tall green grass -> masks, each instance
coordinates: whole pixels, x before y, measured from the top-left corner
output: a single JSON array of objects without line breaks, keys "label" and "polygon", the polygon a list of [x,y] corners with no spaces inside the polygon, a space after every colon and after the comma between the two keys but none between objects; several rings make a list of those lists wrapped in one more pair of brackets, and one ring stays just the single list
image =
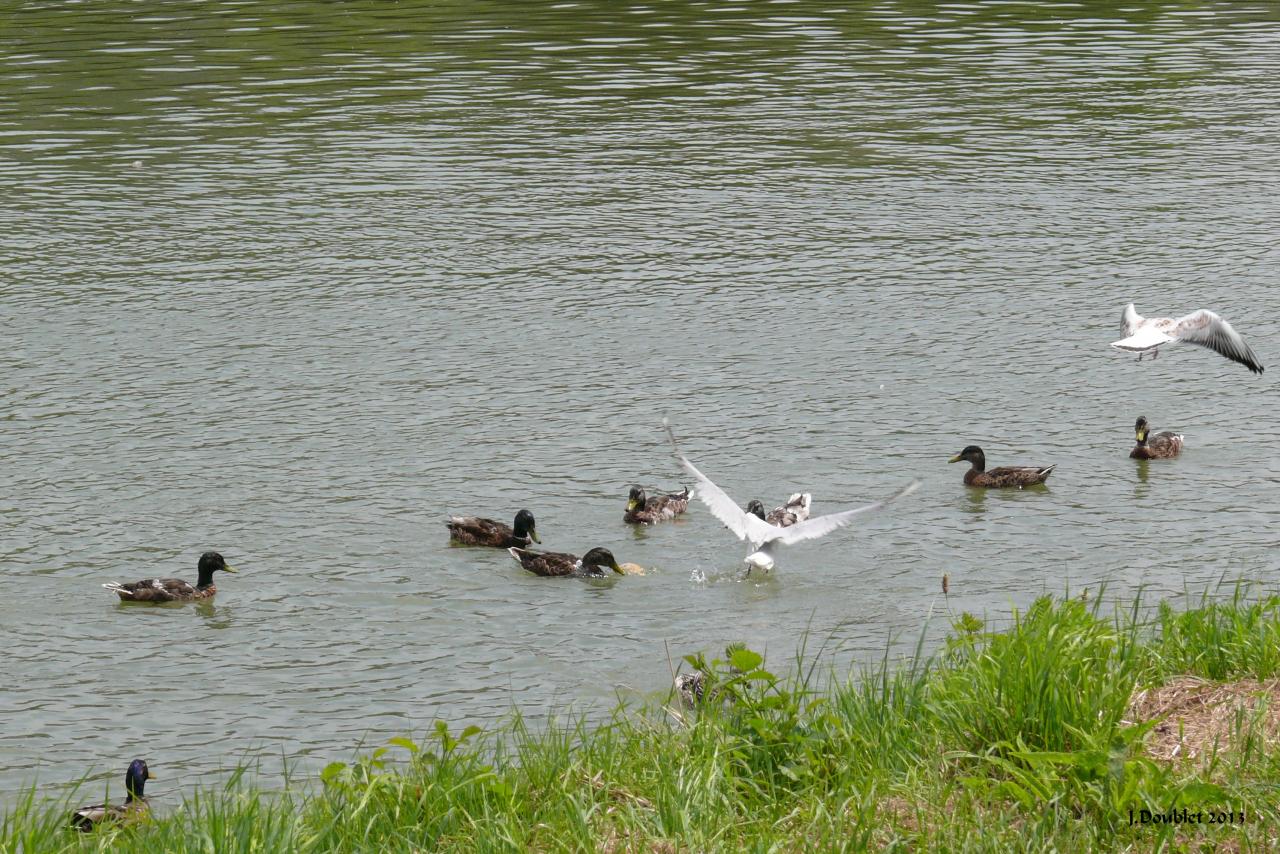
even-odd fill
[{"label": "tall green grass", "polygon": [[[720,659],[688,658],[706,677],[705,699],[695,710],[656,706],[637,712],[621,708],[603,725],[570,718],[532,732],[518,716],[496,730],[451,729],[441,722],[423,739],[398,738],[350,763],[332,763],[317,778],[266,794],[244,780],[194,795],[175,807],[160,804],[149,821],[80,834],[63,829],[72,801],[45,802],[30,793],[0,819],[0,851],[465,851],[862,850],[1113,850],[1227,846],[1266,849],[1279,833],[1273,793],[1280,784],[1280,759],[1248,737],[1208,765],[1162,765],[1144,755],[1142,741],[1155,722],[1140,724],[1125,717],[1133,690],[1188,672],[1214,679],[1272,676],[1280,657],[1280,599],[1249,597],[1241,588],[1226,598],[1206,596],[1182,612],[1163,602],[1149,621],[1136,604],[1108,615],[1073,598],[1043,597],[996,632],[968,614],[957,617],[944,646],[934,657],[880,662],[843,679],[815,672],[813,656],[777,672],[753,650],[731,647]],[[1129,825],[1129,809],[1244,808],[1252,821],[1235,827]]]}]

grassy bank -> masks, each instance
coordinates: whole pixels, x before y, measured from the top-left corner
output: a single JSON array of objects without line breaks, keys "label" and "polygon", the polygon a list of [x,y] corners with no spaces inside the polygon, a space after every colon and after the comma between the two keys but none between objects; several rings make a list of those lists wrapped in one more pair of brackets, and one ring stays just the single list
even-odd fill
[{"label": "grassy bank", "polygon": [[[1238,588],[1233,596],[1180,611],[1163,604],[1153,616],[1134,607],[1113,613],[1074,598],[1042,598],[997,633],[969,614],[956,616],[944,649],[927,661],[881,664],[846,681],[819,680],[804,662],[766,662],[748,649],[730,649],[720,660],[688,662],[707,674],[698,706],[618,712],[607,725],[563,724],[532,733],[517,720],[499,731],[449,731],[443,724],[421,744],[400,738],[354,764],[333,764],[316,780],[277,794],[236,785],[158,809],[152,821],[80,835],[62,829],[70,803],[50,804],[33,796],[2,819],[0,846],[3,850],[287,851],[550,850],[633,851],[899,848],[903,850],[1273,850],[1279,845],[1280,753],[1274,746],[1280,715],[1275,678],[1280,667],[1280,597],[1251,598]],[[1187,823],[1142,823],[1143,810],[1166,815],[1186,808]]]}]

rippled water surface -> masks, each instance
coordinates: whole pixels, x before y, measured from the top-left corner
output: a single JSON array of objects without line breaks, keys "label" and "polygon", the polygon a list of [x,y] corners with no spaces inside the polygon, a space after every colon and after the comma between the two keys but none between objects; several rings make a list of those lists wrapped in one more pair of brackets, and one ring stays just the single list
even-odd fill
[{"label": "rippled water surface", "polygon": [[[807,626],[840,670],[911,643],[932,612],[935,641],[947,607],[999,617],[1043,592],[1107,583],[1111,593],[1197,591],[1225,576],[1268,580],[1275,570],[1280,287],[1280,12],[1273,3],[883,3],[818,3],[194,3],[11,4],[0,16],[0,397],[0,677],[0,790],[120,773],[133,755],[149,758],[165,801],[250,755],[309,769],[434,720],[490,722],[511,712],[606,711],[617,697],[653,697],[670,685],[669,657],[741,640],[784,661]],[[659,431],[666,413],[695,461],[735,497],[775,503],[803,487],[821,512],[856,504],[920,477],[920,492],[850,530],[788,551],[771,578],[741,578],[742,546],[698,505],[679,523],[634,532],[620,521],[628,485],[676,488],[682,477]],[[611,584],[528,577],[503,551],[449,548],[443,518],[458,511],[507,518],[529,506],[547,547],[579,553],[600,544],[652,571]],[[1142,365],[1109,349],[1127,300],[1149,315],[1215,307],[1239,328],[1272,370],[1260,377],[1206,351],[1175,348]],[[193,577],[198,553],[216,547],[240,568],[210,605],[123,607],[99,584],[164,574]],[[969,493],[946,459],[970,442],[984,445],[991,463],[1059,464],[1047,491]],[[1138,414],[1187,435],[1182,459],[1139,466],[1126,458]]]}]

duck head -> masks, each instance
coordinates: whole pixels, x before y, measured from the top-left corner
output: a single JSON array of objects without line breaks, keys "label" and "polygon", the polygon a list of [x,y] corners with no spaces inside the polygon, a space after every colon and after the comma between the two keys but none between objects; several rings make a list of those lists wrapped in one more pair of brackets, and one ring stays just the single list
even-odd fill
[{"label": "duck head", "polygon": [[966,461],[970,462],[974,470],[981,472],[985,470],[985,456],[983,451],[980,447],[973,445],[965,447],[962,451],[948,460],[949,464],[961,461]]},{"label": "duck head", "polygon": [[141,759],[134,759],[126,770],[125,785],[127,796],[127,800],[131,801],[143,798],[146,779],[154,779],[149,770],[147,763]]},{"label": "duck head", "polygon": [[213,573],[219,570],[234,573],[238,571],[228,565],[220,553],[213,551],[208,551],[201,555],[198,564],[198,587],[206,587],[212,584]]},{"label": "duck head", "polygon": [[598,547],[592,549],[586,553],[581,560],[582,566],[608,567],[616,573],[620,575],[628,574],[618,563],[610,551],[604,548]]},{"label": "duck head", "polygon": [[643,508],[646,502],[646,495],[642,488],[638,486],[632,486],[630,489],[626,512],[632,512],[638,508]]},{"label": "duck head", "polygon": [[752,499],[747,505],[745,509],[747,513],[755,516],[762,520],[766,520],[766,514],[763,504],[757,499]]},{"label": "duck head", "polygon": [[514,520],[513,529],[514,536],[518,538],[527,538],[540,545],[541,541],[537,534],[535,520],[533,515],[528,509],[522,509],[516,515]]},{"label": "duck head", "polygon": [[1149,424],[1145,416],[1140,416],[1135,423],[1135,439],[1139,445],[1145,445],[1149,434]]}]

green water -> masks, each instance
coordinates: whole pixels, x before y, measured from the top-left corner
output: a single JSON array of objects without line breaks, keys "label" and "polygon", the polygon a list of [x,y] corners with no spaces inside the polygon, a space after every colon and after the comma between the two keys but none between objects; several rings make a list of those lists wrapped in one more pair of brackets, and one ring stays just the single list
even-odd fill
[{"label": "green water", "polygon": [[[1268,579],[1275,568],[1277,406],[1270,379],[1191,347],[1142,364],[1110,350],[1126,301],[1150,315],[1218,309],[1275,369],[1280,158],[1280,12],[1273,3],[856,3],[657,3],[13,4],[0,14],[0,467],[0,677],[0,795],[37,780],[50,787],[89,772],[117,778],[134,755],[149,759],[162,803],[249,755],[272,777],[284,755],[306,770],[440,718],[484,723],[519,707],[536,720],[552,709],[605,710],[615,696],[651,696],[670,683],[668,657],[740,640],[785,659],[807,626],[838,669],[911,644],[926,619],[962,609],[997,616],[1043,592],[1108,582],[1113,592],[1197,590],[1223,576]],[[628,486],[677,487],[681,477],[659,430],[668,415],[694,461],[736,498],[775,503],[804,488],[820,513],[854,505],[920,477],[919,493],[845,532],[788,551],[771,577],[742,580],[743,546],[697,505],[681,523],[635,532],[620,522]],[[503,552],[448,548],[443,517],[461,511],[506,519],[529,506],[548,548],[580,553],[598,544],[652,572],[607,585],[527,577]],[[239,567],[212,605],[146,609],[118,605],[101,582],[193,573],[198,553],[213,547]],[[1046,492],[970,494],[946,458],[975,442],[993,464],[1059,464]],[[1187,435],[1182,459],[1139,466],[1126,458],[1138,414]]]}]

